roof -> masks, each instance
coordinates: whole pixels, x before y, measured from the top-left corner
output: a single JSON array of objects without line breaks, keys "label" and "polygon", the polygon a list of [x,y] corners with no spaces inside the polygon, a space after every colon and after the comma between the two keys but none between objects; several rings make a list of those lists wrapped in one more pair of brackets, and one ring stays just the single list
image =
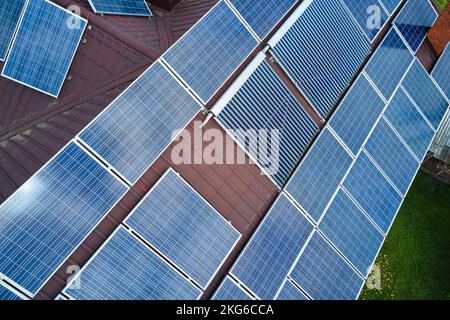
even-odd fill
[{"label": "roof", "polygon": [[447,5],[443,12],[440,15],[440,16],[433,27],[428,33],[427,36],[437,54],[440,55],[444,50],[450,40],[450,5]]}]

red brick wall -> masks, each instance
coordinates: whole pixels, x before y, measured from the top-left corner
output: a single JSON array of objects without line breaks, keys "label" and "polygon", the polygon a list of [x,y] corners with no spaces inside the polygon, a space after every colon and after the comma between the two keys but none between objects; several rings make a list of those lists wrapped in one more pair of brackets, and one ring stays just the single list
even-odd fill
[{"label": "red brick wall", "polygon": [[450,5],[447,5],[446,9],[441,14],[433,28],[429,31],[427,36],[437,53],[440,55],[445,48],[448,42],[450,42]]}]

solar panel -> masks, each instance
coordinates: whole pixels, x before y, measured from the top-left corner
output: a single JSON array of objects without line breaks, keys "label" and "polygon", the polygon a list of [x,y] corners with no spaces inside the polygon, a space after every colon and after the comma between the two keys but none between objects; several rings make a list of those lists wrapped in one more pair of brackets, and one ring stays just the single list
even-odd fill
[{"label": "solar panel", "polygon": [[367,276],[379,250],[383,242],[384,237],[366,217],[353,201],[348,196],[344,191],[340,190],[337,194],[319,225],[319,229],[333,244],[359,271],[365,277]]},{"label": "solar panel", "polygon": [[251,296],[242,289],[231,277],[227,276],[213,296],[212,300],[231,301],[236,301],[255,300]]},{"label": "solar panel", "polygon": [[76,248],[89,234],[126,192],[127,188],[113,176],[107,170],[75,144],[72,142],[61,151],[44,167],[0,206],[0,272],[15,283],[33,296]]},{"label": "solar panel", "polygon": [[441,88],[446,95],[449,100],[450,98],[450,45],[448,44],[446,48],[441,55],[438,62],[433,70],[432,75],[435,80]]},{"label": "solar panel", "polygon": [[231,76],[258,45],[257,41],[223,0],[221,1],[174,45],[164,54],[163,58],[173,69],[196,93],[205,103],[209,100]]},{"label": "solar panel", "polygon": [[398,133],[411,149],[419,160],[422,160],[427,152],[430,144],[433,139],[435,133],[434,131],[419,112],[411,100],[410,100],[401,87],[396,93],[386,110],[384,115],[393,126]]},{"label": "solar panel", "polygon": [[284,284],[279,293],[277,297],[277,300],[292,301],[309,300],[290,280],[286,280],[285,284]]},{"label": "solar panel", "polygon": [[352,152],[356,155],[359,151],[374,125],[385,107],[385,103],[367,79],[365,75],[361,74],[352,87],[339,106],[337,110],[330,120],[330,125]]},{"label": "solar panel", "polygon": [[315,300],[353,300],[357,298],[363,285],[364,281],[345,261],[326,241],[323,237],[315,233],[306,247],[290,276],[303,289]]},{"label": "solar panel", "polygon": [[402,202],[402,198],[399,194],[363,151],[356,161],[349,174],[345,180],[343,186],[385,234],[387,233],[396,214]]},{"label": "solar panel", "polygon": [[8,287],[5,286],[7,285],[0,281],[0,301],[20,301],[25,299],[18,293],[12,290],[8,285]]},{"label": "solar panel", "polygon": [[4,1],[0,2],[0,60],[4,61],[6,57],[15,32],[24,8],[26,4],[27,0],[18,0],[14,1]]},{"label": "solar panel", "polygon": [[145,0],[88,0],[91,6],[95,13],[110,14],[128,15],[145,16],[153,16]]},{"label": "solar panel", "polygon": [[365,33],[370,41],[373,42],[389,18],[387,14],[381,4],[378,0],[342,0],[346,5],[361,28]]},{"label": "solar panel", "polygon": [[280,21],[288,12],[297,1],[295,0],[285,0],[281,1],[277,0],[230,0],[230,1],[240,14],[255,32],[262,40]]},{"label": "solar panel", "polygon": [[322,215],[327,205],[336,191],[339,184],[348,170],[352,162],[352,158],[340,144],[328,129],[324,129],[318,139],[314,144],[303,160],[287,185],[285,189],[315,221],[318,221]]},{"label": "solar panel", "polygon": [[402,86],[436,130],[439,126],[448,108],[449,103],[439,90],[429,75],[418,60],[415,60],[411,68],[402,83]]},{"label": "solar panel", "polygon": [[170,144],[175,137],[174,133],[183,129],[195,116],[199,112],[201,107],[194,99],[164,67],[161,63],[157,62],[143,74],[85,129],[79,135],[80,139],[111,165],[132,184],[136,182],[148,168]]},{"label": "solar panel", "polygon": [[84,19],[46,0],[30,1],[29,2],[18,30],[2,72],[2,76],[57,98],[66,77],[87,23]]},{"label": "solar panel", "polygon": [[124,222],[153,246],[159,252],[166,257],[186,273],[202,287],[206,288],[212,278],[236,244],[240,237],[240,233],[183,180],[173,170],[169,170],[157,184],[134,210]]},{"label": "solar panel", "polygon": [[[123,227],[119,227],[115,232],[95,254],[82,269],[63,292],[73,299],[80,300],[194,300],[199,298],[202,292],[177,271],[165,262],[156,254]],[[75,280],[81,281],[79,287],[72,285]]]},{"label": "solar panel", "polygon": [[388,13],[391,14],[397,9],[402,1],[403,0],[380,0],[380,1]]},{"label": "solar panel", "polygon": [[409,151],[383,117],[378,124],[364,148],[388,177],[400,191],[405,196],[419,168],[420,164]]},{"label": "solar panel", "polygon": [[294,205],[289,200],[284,194],[281,194],[262,222],[246,247],[243,251],[233,267],[230,273],[260,298],[266,300],[274,299],[275,295],[287,276],[289,271],[303,246],[306,242],[313,229],[312,225],[308,221]]},{"label": "solar panel", "polygon": [[353,19],[340,1],[313,0],[303,2],[292,17],[298,17],[286,33],[286,27],[282,28],[269,42],[275,57],[295,82],[299,88],[323,118],[326,118],[360,67],[370,50],[369,42],[353,21]]},{"label": "solar panel", "polygon": [[[238,142],[275,182],[279,186],[283,186],[296,167],[301,157],[319,129],[315,123],[285,86],[282,81],[268,63],[263,60],[266,55],[262,54],[255,62],[258,66],[250,77],[234,95],[219,115],[218,119],[229,132]],[[264,141],[264,132],[267,136],[267,141]],[[279,108],[282,102],[282,109]]]},{"label": "solar panel", "polygon": [[388,101],[394,93],[399,83],[407,71],[413,60],[413,57],[403,41],[400,37],[395,29],[391,29],[366,66],[364,70],[380,91],[387,101]]},{"label": "solar panel", "polygon": [[394,24],[398,29],[403,37],[407,42],[412,51],[416,52],[419,48],[424,40],[427,32],[437,19],[438,15],[431,3],[427,0],[408,0],[394,21]]}]

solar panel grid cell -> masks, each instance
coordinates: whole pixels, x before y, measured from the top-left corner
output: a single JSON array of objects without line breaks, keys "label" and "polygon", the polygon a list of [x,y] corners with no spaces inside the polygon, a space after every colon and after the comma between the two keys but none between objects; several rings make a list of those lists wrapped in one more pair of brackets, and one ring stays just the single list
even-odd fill
[{"label": "solar panel grid cell", "polygon": [[10,290],[0,282],[0,301],[19,301],[23,300],[23,298],[14,292]]},{"label": "solar panel grid cell", "polygon": [[305,295],[305,294],[300,291],[290,280],[287,280],[281,289],[277,297],[277,300],[288,301],[296,301],[309,300]]},{"label": "solar panel grid cell", "polygon": [[241,287],[239,287],[237,283],[228,276],[227,276],[218,289],[211,300],[231,301],[235,301],[254,300],[251,296],[246,293]]},{"label": "solar panel grid cell", "polygon": [[446,95],[450,101],[450,45],[447,45],[446,49],[443,52],[440,57],[438,62],[433,70],[432,75],[435,80]]},{"label": "solar panel grid cell", "polygon": [[26,4],[27,0],[18,0],[14,1],[4,1],[0,2],[0,17],[1,21],[0,28],[0,60],[4,61],[7,55],[9,47],[13,39],[14,34],[18,25],[21,15]]},{"label": "solar panel grid cell", "polygon": [[89,0],[89,2],[95,13],[115,14],[132,15],[153,16],[145,0]]}]

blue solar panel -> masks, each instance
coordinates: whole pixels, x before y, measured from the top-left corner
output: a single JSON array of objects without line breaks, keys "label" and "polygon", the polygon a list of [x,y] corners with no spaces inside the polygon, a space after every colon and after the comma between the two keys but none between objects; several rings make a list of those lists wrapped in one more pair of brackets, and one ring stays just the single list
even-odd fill
[{"label": "blue solar panel", "polygon": [[352,158],[339,143],[329,130],[325,129],[312,147],[287,185],[286,190],[302,207],[317,222],[337,189],[339,184],[352,163]]},{"label": "blue solar panel", "polygon": [[448,108],[449,104],[445,97],[441,93],[436,86],[429,75],[418,60],[415,61],[402,83],[403,87],[420,109],[434,127],[437,130]]},{"label": "blue solar panel", "polygon": [[240,237],[239,233],[214,209],[202,198],[183,180],[173,170],[169,170],[158,183],[147,195],[124,222],[160,252],[189,275],[193,279],[205,288],[231,251]]},{"label": "blue solar panel", "polygon": [[[340,1],[314,0],[277,44],[271,43],[274,54],[312,104],[319,112],[323,118],[326,118],[360,67],[370,50],[369,42],[356,25],[348,12]],[[298,8],[303,10],[303,6]]]},{"label": "blue solar panel", "polygon": [[271,209],[242,253],[233,267],[231,272],[235,277],[260,298],[267,300],[274,299],[277,292],[282,284],[299,253],[312,231],[313,227],[294,205],[290,202],[286,196],[282,194]]},{"label": "blue solar panel", "polygon": [[354,17],[355,19],[371,41],[373,41],[388,20],[388,16],[381,5],[377,0],[343,0]]},{"label": "blue solar panel", "polygon": [[59,95],[87,23],[87,21],[64,9],[46,0],[30,1],[28,5],[2,72],[3,76],[55,97]]},{"label": "blue solar panel", "polygon": [[12,291],[7,288],[0,282],[0,301],[20,301],[24,299],[16,293]]},{"label": "blue solar panel", "polygon": [[79,287],[69,285],[64,292],[72,298],[78,300],[194,300],[199,298],[201,291],[139,240],[122,227],[119,228],[96,253],[77,275],[74,281],[78,278],[80,282]]},{"label": "blue solar panel", "polygon": [[298,262],[291,273],[290,277],[315,300],[349,300],[356,299],[363,285],[364,281],[325,240],[317,233],[315,233],[302,254]]},{"label": "blue solar panel", "polygon": [[385,106],[383,99],[378,94],[364,75],[361,75],[354,84],[340,105],[330,121],[330,125],[339,136],[354,154],[357,154],[383,110]]},{"label": "blue solar panel", "polygon": [[370,78],[381,92],[387,101],[390,99],[404,75],[407,71],[413,60],[413,56],[412,55],[398,34],[395,29],[391,29],[370,60],[365,68],[365,71]]},{"label": "blue solar panel", "polygon": [[415,52],[418,50],[426,36],[426,32],[430,29],[438,17],[437,13],[429,1],[430,0],[408,0],[393,23],[399,30],[402,35],[409,45],[411,49]]},{"label": "blue solar panel", "polygon": [[419,112],[409,98],[408,98],[403,89],[400,88],[394,96],[385,112],[385,116],[402,138],[412,150],[414,152],[418,159],[422,160],[427,152],[435,133],[433,129],[428,125],[424,118]]},{"label": "blue solar panel", "polygon": [[410,185],[415,176],[420,164],[409,151],[384,119],[383,117],[378,124],[364,148],[404,196],[406,194]]},{"label": "blue solar panel", "polygon": [[352,169],[344,182],[344,186],[355,200],[358,202],[365,211],[384,233],[386,234],[402,202],[402,198],[400,195],[376,167],[365,153],[363,152],[356,161]]},{"label": "blue solar panel", "polygon": [[398,7],[402,0],[380,0],[380,1],[383,5],[389,14],[392,14]]},{"label": "blue solar panel", "polygon": [[139,178],[157,158],[169,145],[173,138],[173,133],[184,128],[200,110],[200,106],[194,99],[158,61],[153,65],[80,134],[80,138],[128,180],[132,183],[136,182]]},{"label": "blue solar panel", "polygon": [[292,301],[309,300],[290,280],[287,280],[281,289],[277,297],[277,300],[281,300],[288,301],[288,300]]},{"label": "blue solar panel", "polygon": [[381,247],[384,237],[364,215],[354,202],[350,199],[346,193],[340,190],[331,204],[319,226],[320,230],[336,247],[361,273],[365,277],[367,276],[380,247]]},{"label": "blue solar panel", "polygon": [[[230,132],[243,147],[279,186],[283,186],[294,170],[305,151],[318,131],[318,127],[300,104],[292,95],[275,72],[266,61],[263,61],[249,79],[237,93],[219,115],[219,119],[226,128],[234,131]],[[262,140],[258,141],[258,135],[263,129],[271,138],[266,144]],[[283,103],[283,110],[280,110],[280,103]]]},{"label": "blue solar panel", "polygon": [[4,60],[6,58],[9,47],[11,43],[22,13],[25,6],[27,0],[16,0],[14,1],[1,1],[0,4],[0,60]]},{"label": "blue solar panel", "polygon": [[258,43],[255,39],[224,1],[222,1],[174,45],[170,49],[163,57],[174,70],[179,74],[204,102],[208,101],[237,69],[256,47]]},{"label": "blue solar panel", "polygon": [[213,296],[212,300],[233,301],[238,301],[253,300],[253,298],[248,294],[231,278],[227,276]]},{"label": "blue solar panel", "polygon": [[262,39],[272,30],[289,10],[298,1],[294,0],[285,0],[281,1],[277,0],[229,0],[259,37]]},{"label": "blue solar panel", "polygon": [[127,190],[124,185],[74,143],[70,143],[51,161],[40,171],[29,180],[0,207],[0,272],[32,294],[36,293],[48,279],[119,200]]},{"label": "blue solar panel", "polygon": [[130,15],[153,16],[145,0],[88,0],[95,13],[111,14]]},{"label": "blue solar panel", "polygon": [[447,45],[438,62],[433,70],[432,75],[433,77],[446,95],[449,100],[450,98],[450,45]]}]

